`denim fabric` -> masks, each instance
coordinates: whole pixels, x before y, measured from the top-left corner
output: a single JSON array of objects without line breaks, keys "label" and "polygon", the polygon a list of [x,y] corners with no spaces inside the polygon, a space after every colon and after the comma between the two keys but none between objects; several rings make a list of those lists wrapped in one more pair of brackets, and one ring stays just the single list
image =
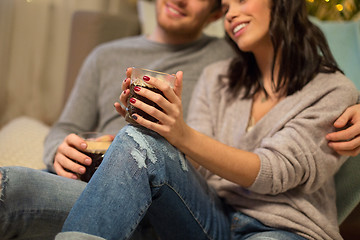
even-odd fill
[{"label": "denim fabric", "polygon": [[[1,176],[0,199],[0,240],[16,239],[19,240],[23,239],[30,240],[53,240],[56,234],[60,232],[67,215],[85,187],[86,183],[76,180],[67,179],[44,171],[21,167],[4,167],[0,169]],[[133,235],[132,240],[147,240],[156,239],[154,231],[149,224],[147,219],[144,219]]]},{"label": "denim fabric", "polygon": [[[83,192],[71,211],[60,234],[55,239],[87,239],[88,235],[98,236],[107,240],[118,239],[128,239],[146,213],[161,239],[183,240],[212,239],[220,240],[235,239],[243,239],[250,237],[262,236],[261,232],[266,231],[261,239],[303,239],[292,233],[280,231],[266,227],[257,221],[240,213],[233,213],[222,201],[196,170],[190,165],[182,154],[159,135],[151,131],[129,125],[121,130],[108,150],[101,165]],[[231,219],[239,219],[238,215],[246,219],[248,231],[242,225],[238,225]]]},{"label": "denim fabric", "polygon": [[55,238],[58,240],[84,240],[82,239],[91,240],[104,240],[104,238],[99,237],[83,233],[79,233],[75,232],[76,233],[71,232],[67,232],[65,233],[60,234]]},{"label": "denim fabric", "polygon": [[254,239],[263,240],[306,240],[306,239],[296,234],[290,232],[277,229],[269,227],[264,225],[260,222],[253,218],[239,212],[236,212],[232,214],[231,220],[232,218],[231,225],[231,240],[244,240],[242,239],[250,240],[256,240]]},{"label": "denim fabric", "polygon": [[68,179],[46,172],[38,170],[20,167],[5,167],[0,169],[2,177],[1,182],[0,215],[0,239],[4,240],[9,239],[26,239],[43,240],[54,239],[56,233],[60,232],[62,226],[70,210],[84,188],[86,184],[82,182]]},{"label": "denim fabric", "polygon": [[102,237],[106,239],[128,239],[143,217],[147,213],[156,231],[162,239],[217,239],[229,237],[229,221],[227,216],[224,212],[222,203],[198,173],[188,163],[182,154],[163,138],[154,132],[132,126],[128,126],[121,130],[106,153],[103,162],[76,203],[64,225],[63,231],[78,231]]}]

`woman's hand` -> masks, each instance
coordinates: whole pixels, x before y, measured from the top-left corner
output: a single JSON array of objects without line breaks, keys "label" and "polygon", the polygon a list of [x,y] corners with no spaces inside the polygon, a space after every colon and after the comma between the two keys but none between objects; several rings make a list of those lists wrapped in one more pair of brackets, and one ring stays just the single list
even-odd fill
[{"label": "woman's hand", "polygon": [[360,152],[360,104],[357,104],[346,109],[346,111],[334,122],[334,127],[339,128],[344,128],[344,129],[336,132],[330,133],[325,137],[329,140],[329,146],[341,155],[354,156],[358,155]]},{"label": "woman's hand", "polygon": [[121,116],[125,117],[126,114],[127,100],[129,96],[130,90],[129,91],[131,72],[132,72],[132,68],[127,68],[126,73],[127,77],[126,78],[123,82],[122,85],[122,89],[123,91],[119,97],[119,101],[121,102],[116,102],[115,101],[114,106],[116,110]]},{"label": "woman's hand", "polygon": [[183,74],[180,70],[176,75],[176,79],[174,88],[172,88],[167,84],[155,78],[151,78],[146,82],[151,85],[152,85],[162,91],[165,97],[145,88],[136,88],[138,94],[156,103],[163,111],[159,110],[152,106],[150,106],[137,99],[130,99],[130,103],[135,107],[140,109],[157,119],[159,122],[157,123],[147,120],[136,114],[132,116],[135,121],[141,125],[158,133],[168,140],[172,144],[176,146],[178,141],[182,141],[188,127],[183,118],[183,113],[181,97]]}]

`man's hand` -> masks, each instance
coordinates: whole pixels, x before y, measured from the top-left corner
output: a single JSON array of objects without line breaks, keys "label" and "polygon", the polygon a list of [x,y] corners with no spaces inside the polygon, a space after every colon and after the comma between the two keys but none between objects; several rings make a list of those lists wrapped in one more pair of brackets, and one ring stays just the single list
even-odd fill
[{"label": "man's hand", "polygon": [[85,167],[77,163],[85,165],[90,165],[92,161],[88,156],[80,152],[86,150],[87,146],[86,142],[80,137],[75,134],[69,134],[59,146],[56,153],[54,161],[54,168],[57,174],[61,176],[74,179],[78,179],[78,176],[75,174],[84,174],[86,170]]},{"label": "man's hand", "polygon": [[345,112],[335,121],[334,126],[335,127],[342,130],[336,132],[330,133],[325,137],[329,140],[329,146],[337,152],[342,155],[351,156],[357,156],[360,152],[360,103],[347,108]]}]

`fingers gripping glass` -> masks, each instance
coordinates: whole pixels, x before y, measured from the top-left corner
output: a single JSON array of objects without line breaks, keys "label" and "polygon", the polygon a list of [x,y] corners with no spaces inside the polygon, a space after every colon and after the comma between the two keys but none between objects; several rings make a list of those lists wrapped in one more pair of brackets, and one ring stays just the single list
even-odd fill
[{"label": "fingers gripping glass", "polygon": [[135,107],[130,103],[130,99],[133,98],[137,99],[143,102],[160,110],[162,110],[157,104],[142,96],[138,95],[134,89],[136,87],[146,88],[156,93],[160,93],[163,97],[164,95],[160,90],[144,81],[142,77],[146,76],[151,78],[155,78],[162,81],[168,83],[173,89],[175,82],[177,76],[161,72],[146,69],[138,68],[133,68],[132,70],[130,88],[130,93],[129,97],[127,101],[127,112],[125,118],[130,124],[138,125],[132,117],[133,114],[137,114],[142,117],[150,121],[157,122],[155,118],[141,110]]}]

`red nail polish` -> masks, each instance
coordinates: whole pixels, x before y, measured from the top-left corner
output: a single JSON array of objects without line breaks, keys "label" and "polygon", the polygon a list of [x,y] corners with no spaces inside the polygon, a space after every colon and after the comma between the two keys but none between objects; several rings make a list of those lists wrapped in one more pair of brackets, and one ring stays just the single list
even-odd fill
[{"label": "red nail polish", "polygon": [[134,98],[130,98],[129,102],[130,100],[130,103],[134,104],[136,101],[136,99]]},{"label": "red nail polish", "polygon": [[125,91],[124,89],[123,94],[126,94],[126,90]]},{"label": "red nail polish", "polygon": [[140,87],[136,86],[134,87],[134,91],[138,92],[142,89]]},{"label": "red nail polish", "polygon": [[149,81],[150,79],[150,77],[146,76],[144,76],[143,79],[145,81]]}]

